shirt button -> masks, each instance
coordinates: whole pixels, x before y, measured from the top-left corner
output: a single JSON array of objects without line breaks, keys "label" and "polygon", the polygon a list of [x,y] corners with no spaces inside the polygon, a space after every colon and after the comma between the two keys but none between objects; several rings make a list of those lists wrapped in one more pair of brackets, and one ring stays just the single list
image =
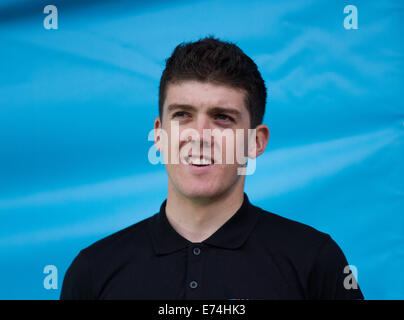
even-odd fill
[{"label": "shirt button", "polygon": [[189,284],[190,288],[194,289],[197,288],[198,284],[196,281],[191,281]]},{"label": "shirt button", "polygon": [[199,255],[201,251],[200,248],[196,247],[193,249],[194,256],[195,255]]}]

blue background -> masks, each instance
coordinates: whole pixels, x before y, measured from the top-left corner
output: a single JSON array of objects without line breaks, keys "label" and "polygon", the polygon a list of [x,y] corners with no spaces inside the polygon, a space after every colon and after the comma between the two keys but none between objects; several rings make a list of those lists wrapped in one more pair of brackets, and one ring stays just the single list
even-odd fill
[{"label": "blue background", "polygon": [[[357,266],[359,283],[366,299],[404,299],[404,268],[403,165],[404,161],[403,54],[402,40],[404,3],[399,1],[157,1],[0,1],[0,299],[58,299],[65,271],[80,250],[97,240],[156,213],[166,194],[167,177],[163,165],[150,165],[147,155],[153,143],[147,139],[158,111],[157,89],[165,61],[178,43],[197,39],[210,34],[235,43],[256,61],[268,87],[268,101],[264,122],[270,129],[270,140],[266,151],[257,161],[256,173],[247,177],[245,190],[253,203],[267,210],[312,226],[331,235],[343,250],[350,264]],[[58,30],[45,30],[43,7],[52,3],[58,7]],[[349,4],[358,6],[358,30],[345,30],[343,8]],[[46,290],[43,285],[45,265],[55,265],[58,269],[58,290]]]}]

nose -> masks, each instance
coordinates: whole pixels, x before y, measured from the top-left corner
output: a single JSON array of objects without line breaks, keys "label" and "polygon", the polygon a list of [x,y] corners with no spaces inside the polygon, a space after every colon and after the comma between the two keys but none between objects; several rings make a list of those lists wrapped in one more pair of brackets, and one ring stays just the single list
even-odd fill
[{"label": "nose", "polygon": [[202,114],[198,116],[196,122],[196,128],[195,128],[199,134],[201,138],[203,137],[203,133],[204,129],[211,129],[210,121],[208,116],[204,114]]},{"label": "nose", "polygon": [[192,139],[194,144],[195,143],[199,144],[199,145],[201,149],[201,153],[206,151],[203,150],[205,149],[209,149],[212,145],[212,140],[211,131],[210,133],[205,131],[205,135],[203,131],[208,129],[212,130],[212,126],[208,115],[203,114],[199,114],[194,123],[193,128],[197,131],[198,135],[199,141],[196,139]]},{"label": "nose", "polygon": [[[201,147],[204,146],[208,146],[205,144],[209,143],[210,145],[211,141],[211,132],[213,128],[210,120],[209,116],[205,114],[202,114],[198,116],[196,123],[196,129],[199,135],[201,143]],[[208,131],[207,133],[205,130],[210,130],[210,135]],[[205,131],[205,135],[204,136],[204,131]]]}]

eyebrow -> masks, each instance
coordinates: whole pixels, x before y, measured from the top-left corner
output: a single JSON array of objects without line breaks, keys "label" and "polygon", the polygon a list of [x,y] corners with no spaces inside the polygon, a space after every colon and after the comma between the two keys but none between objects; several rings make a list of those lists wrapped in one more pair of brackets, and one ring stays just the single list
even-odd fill
[{"label": "eyebrow", "polygon": [[[226,108],[217,106],[208,109],[208,113],[212,114],[213,113],[225,113],[234,115],[236,117],[241,118],[241,113],[239,110],[231,108]],[[175,104],[170,104],[167,109],[169,113],[179,109],[181,110],[188,111],[194,111],[198,110],[194,106],[185,104],[177,104],[173,103]]]},{"label": "eyebrow", "polygon": [[170,104],[167,109],[167,110],[169,113],[174,111],[178,109],[192,111],[196,110],[196,108],[190,105],[182,104]]}]

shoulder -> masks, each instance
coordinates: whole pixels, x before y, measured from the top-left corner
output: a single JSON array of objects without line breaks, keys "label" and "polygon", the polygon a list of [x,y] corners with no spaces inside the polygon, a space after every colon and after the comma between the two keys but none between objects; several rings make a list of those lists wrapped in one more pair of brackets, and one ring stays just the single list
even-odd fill
[{"label": "shoulder", "polygon": [[95,242],[89,246],[83,249],[80,253],[92,259],[101,259],[104,261],[109,258],[112,259],[118,256],[125,256],[127,252],[134,252],[146,248],[149,241],[149,224],[153,216],[151,216],[125,228],[103,238]]},{"label": "shoulder", "polygon": [[330,237],[327,233],[320,231],[313,227],[303,223],[296,221],[290,219],[266,210],[256,207],[259,213],[258,233],[259,233],[266,239],[270,241],[275,241],[280,244],[284,244],[285,247],[290,245],[297,246],[320,246],[326,242],[329,241]]},{"label": "shoulder", "polygon": [[306,269],[311,267],[317,258],[324,246],[333,241],[330,235],[306,224],[296,221],[287,218],[269,211],[257,207],[259,216],[255,235],[260,245],[264,247],[274,258],[290,262],[294,265]]},{"label": "shoulder", "polygon": [[141,259],[146,255],[150,254],[151,250],[148,228],[148,224],[153,217],[149,217],[130,226],[101,239],[80,251],[71,264],[65,274],[61,295],[60,299],[97,299],[102,285],[108,278],[112,274],[134,259]]},{"label": "shoulder", "polygon": [[281,216],[257,207],[259,214],[256,236],[259,240],[260,245],[264,246],[271,255],[274,262],[278,264],[283,270],[294,270],[288,273],[289,277],[295,272],[295,280],[299,283],[307,298],[322,299],[364,299],[360,290],[346,290],[344,286],[348,263],[344,254],[341,249],[331,236],[308,225]]}]

